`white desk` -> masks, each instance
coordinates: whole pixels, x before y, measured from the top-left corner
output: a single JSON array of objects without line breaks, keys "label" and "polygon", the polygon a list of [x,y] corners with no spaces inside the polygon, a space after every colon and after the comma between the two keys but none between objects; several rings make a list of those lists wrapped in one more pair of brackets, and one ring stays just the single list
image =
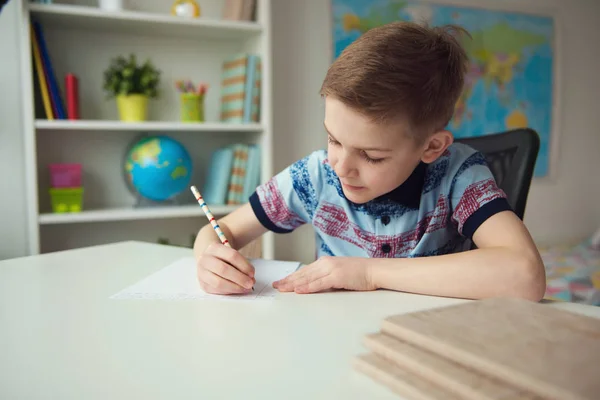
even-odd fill
[{"label": "white desk", "polygon": [[[360,293],[343,292],[307,295],[285,294],[268,303],[250,302],[111,300],[110,296],[182,256],[190,255],[190,250],[135,242],[127,242],[0,262],[0,398],[5,399],[284,399],[399,399],[392,392],[352,369],[352,357],[364,351],[361,341],[364,334],[378,330],[381,319],[389,315],[454,304],[462,301],[383,291]],[[570,304],[552,305],[600,318],[600,308]]]}]

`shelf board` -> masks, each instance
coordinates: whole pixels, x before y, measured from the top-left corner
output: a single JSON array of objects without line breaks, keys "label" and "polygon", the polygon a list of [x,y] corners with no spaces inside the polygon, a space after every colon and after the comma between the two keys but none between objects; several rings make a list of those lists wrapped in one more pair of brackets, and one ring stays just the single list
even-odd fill
[{"label": "shelf board", "polygon": [[107,12],[96,7],[54,4],[41,4],[29,3],[29,9],[32,17],[44,25],[65,28],[72,28],[143,35],[149,36],[203,38],[240,39],[244,39],[251,35],[262,33],[262,26],[256,22],[244,21],[235,21],[201,18],[190,18],[178,17],[165,14],[131,11]]},{"label": "shelf board", "polygon": [[[38,219],[39,225],[82,223],[93,222],[125,221],[151,219],[180,218],[184,217],[203,216],[206,218],[204,213],[198,204],[193,205],[171,206],[163,206],[140,208],[135,208],[131,207],[93,210],[86,210],[75,213],[48,213],[39,215]],[[223,216],[237,209],[240,205],[232,206],[211,206],[211,212],[216,216]]]},{"label": "shelf board", "polygon": [[108,120],[51,120],[39,119],[35,121],[35,126],[38,131],[53,131],[76,130],[103,131],[151,131],[174,132],[184,131],[195,132],[262,132],[264,127],[260,124],[254,123],[241,124],[237,123],[193,123],[158,121],[136,122],[106,121]]}]

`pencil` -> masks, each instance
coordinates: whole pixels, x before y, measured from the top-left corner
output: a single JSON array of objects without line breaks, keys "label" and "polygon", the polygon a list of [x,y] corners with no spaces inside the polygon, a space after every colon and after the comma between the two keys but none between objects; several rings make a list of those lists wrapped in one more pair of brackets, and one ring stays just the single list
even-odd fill
[{"label": "pencil", "polygon": [[228,240],[220,228],[214,217],[203,198],[200,193],[195,186],[191,186],[191,190],[195,197],[208,219],[220,240],[225,246],[231,247]]},{"label": "pencil", "polygon": [[[203,198],[198,190],[195,186],[191,186],[191,190],[195,197],[208,219],[220,240],[222,244],[226,246],[231,247],[230,243],[220,228],[214,217]],[[253,292],[255,287],[252,287]]]}]

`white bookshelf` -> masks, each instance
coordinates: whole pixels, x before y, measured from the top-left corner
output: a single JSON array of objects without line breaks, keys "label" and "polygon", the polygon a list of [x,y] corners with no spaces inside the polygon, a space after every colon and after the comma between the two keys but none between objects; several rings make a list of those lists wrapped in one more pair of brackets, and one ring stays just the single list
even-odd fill
[{"label": "white bookshelf", "polygon": [[[182,18],[169,15],[171,1],[158,0],[130,1],[129,9],[119,12],[107,12],[98,8],[94,0],[72,0],[50,4],[31,3],[27,0],[16,0],[20,3],[22,90],[27,198],[28,244],[29,254],[36,254],[121,240],[142,240],[153,241],[167,237],[174,244],[186,242],[191,234],[208,222],[191,193],[181,193],[178,205],[135,207],[136,197],[128,188],[123,175],[123,160],[127,146],[141,134],[165,134],[181,142],[193,158],[192,184],[202,187],[211,153],[218,147],[238,142],[259,144],[261,148],[261,182],[272,177],[271,29],[270,0],[257,0],[256,21],[228,21],[221,18],[224,0],[199,0],[202,10],[201,18]],[[107,100],[102,88],[103,73],[114,56],[135,53],[140,61],[149,58],[161,72],[160,98],[150,100],[149,121],[137,123],[119,122],[115,100]],[[57,80],[64,96],[64,75],[74,73],[79,77],[80,120],[51,120],[35,118],[33,83],[35,73],[32,62],[29,25],[32,18],[41,23]],[[259,123],[241,124],[219,122],[221,64],[226,57],[241,51],[259,53],[262,62],[261,119]],[[48,163],[72,163],[83,164],[84,210],[76,213],[53,213],[50,206]],[[179,99],[173,81],[183,78],[207,82],[209,86],[205,104],[206,123],[184,123],[179,121]],[[273,258],[273,235],[268,233],[262,240],[263,258]],[[238,206],[211,205],[212,212],[218,217],[235,210]]]},{"label": "white bookshelf", "polygon": [[[123,11],[118,13],[106,12],[94,6],[68,5],[56,4],[50,5],[31,3],[28,11],[45,26],[68,26],[73,28],[90,30],[109,31],[121,34],[183,37],[194,38],[200,37],[222,39],[243,39],[253,35],[259,35],[263,32],[262,23],[242,21],[229,21],[203,18],[195,19],[189,19],[148,12],[136,11]],[[171,2],[162,2],[169,6]]]},{"label": "white bookshelf", "polygon": [[[76,213],[47,213],[39,215],[39,224],[43,225],[58,224],[86,223],[91,222],[128,221],[134,220],[174,218],[192,217],[197,216],[204,216],[203,211],[196,205],[185,205],[181,206],[163,206],[140,208],[116,208],[110,209],[88,210]],[[210,209],[216,215],[223,215],[234,211],[238,206],[215,206]]]},{"label": "white bookshelf", "polygon": [[112,131],[121,132],[128,131],[159,132],[204,132],[209,134],[217,132],[222,132],[237,133],[235,132],[261,133],[265,130],[261,124],[251,123],[244,124],[222,123],[193,123],[152,121],[148,122],[137,122],[123,123],[119,121],[79,120],[57,120],[51,121],[38,118],[35,122],[35,127],[38,132],[51,131],[64,131],[68,130],[85,131]]}]

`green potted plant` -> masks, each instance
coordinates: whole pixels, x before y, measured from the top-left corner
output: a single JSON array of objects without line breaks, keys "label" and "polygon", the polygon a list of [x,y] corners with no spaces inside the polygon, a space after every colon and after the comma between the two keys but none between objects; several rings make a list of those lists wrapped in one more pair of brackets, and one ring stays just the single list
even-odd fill
[{"label": "green potted plant", "polygon": [[116,98],[117,105],[121,121],[144,121],[147,119],[148,99],[158,97],[158,91],[157,87],[160,80],[160,71],[154,67],[152,63],[148,59],[143,65],[138,65],[135,55],[131,54],[128,58],[121,56],[114,58],[111,62],[108,69],[104,73],[104,89],[108,94],[108,98]]}]

